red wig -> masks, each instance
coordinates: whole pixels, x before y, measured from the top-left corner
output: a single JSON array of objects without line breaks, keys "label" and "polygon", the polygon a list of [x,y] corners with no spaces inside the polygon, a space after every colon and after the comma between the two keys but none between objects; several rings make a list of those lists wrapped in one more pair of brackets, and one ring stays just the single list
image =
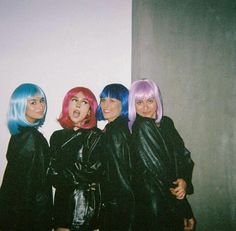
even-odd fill
[{"label": "red wig", "polygon": [[88,100],[90,107],[90,114],[87,116],[86,121],[81,127],[82,128],[86,128],[86,129],[95,127],[97,123],[95,114],[96,114],[97,105],[97,101],[96,98],[92,92],[88,88],[82,87],[75,87],[68,91],[64,98],[61,112],[58,121],[63,128],[74,128],[75,126],[69,117],[69,103],[72,97],[73,97],[80,92],[84,94],[85,98]]}]

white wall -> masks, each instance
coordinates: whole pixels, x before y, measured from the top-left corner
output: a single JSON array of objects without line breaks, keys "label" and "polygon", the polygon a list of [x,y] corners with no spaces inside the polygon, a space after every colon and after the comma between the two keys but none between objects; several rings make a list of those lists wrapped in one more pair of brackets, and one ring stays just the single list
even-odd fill
[{"label": "white wall", "polygon": [[[0,182],[1,182],[6,163],[5,157],[8,143],[10,136],[6,126],[6,115],[10,96],[13,90],[20,84],[24,82],[31,82],[40,85],[46,93],[48,100],[48,111],[46,122],[41,130],[48,140],[53,130],[61,128],[55,120],[59,115],[63,98],[66,92],[71,88],[77,86],[85,86],[91,89],[97,97],[104,86],[109,83],[118,82],[123,84],[129,87],[131,79],[131,0],[73,0],[69,1],[63,0],[42,0],[38,1],[34,0],[0,0],[0,7],[0,104],[1,108],[0,119]],[[99,127],[103,127],[104,123],[98,123]]]}]

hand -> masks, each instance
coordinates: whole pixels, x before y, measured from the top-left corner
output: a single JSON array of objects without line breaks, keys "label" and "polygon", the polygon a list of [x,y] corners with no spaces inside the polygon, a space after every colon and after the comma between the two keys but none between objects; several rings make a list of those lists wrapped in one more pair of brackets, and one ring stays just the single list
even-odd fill
[{"label": "hand", "polygon": [[176,198],[180,200],[183,199],[184,199],[184,198],[186,194],[186,189],[187,185],[185,181],[186,180],[184,180],[181,178],[178,179],[172,183],[176,185],[176,187],[174,188],[170,188],[171,193],[175,196],[176,196]]},{"label": "hand", "polygon": [[195,222],[194,218],[189,218],[191,219],[184,218],[184,231],[189,231],[193,230],[195,225]]}]

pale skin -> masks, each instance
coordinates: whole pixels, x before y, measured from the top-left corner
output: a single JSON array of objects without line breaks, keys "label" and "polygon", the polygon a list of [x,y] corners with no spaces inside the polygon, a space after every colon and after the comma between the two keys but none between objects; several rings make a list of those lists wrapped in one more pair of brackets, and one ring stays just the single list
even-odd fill
[{"label": "pale skin", "polygon": [[195,225],[195,222],[194,218],[189,218],[191,219],[184,218],[184,231],[189,231],[193,230]]},{"label": "pale skin", "polygon": [[73,123],[74,125],[74,130],[78,129],[82,125],[86,122],[86,119],[90,112],[90,106],[88,101],[82,92],[80,92],[78,93],[72,97],[69,103],[69,107],[68,112],[69,117]]},{"label": "pale skin", "polygon": [[108,97],[104,98],[103,97],[100,101],[101,108],[102,110],[103,116],[108,122],[109,123],[113,121],[121,114],[122,106],[121,101],[117,99]]},{"label": "pale skin", "polygon": [[[145,98],[137,100],[136,99],[135,105],[136,113],[143,117],[151,118],[156,119],[157,111],[157,105],[156,101],[154,97],[149,97],[151,98]],[[184,179],[180,178],[177,179],[177,180],[172,183],[176,185],[176,187],[174,188],[170,188],[171,193],[179,200],[184,199],[186,192],[187,185]],[[187,231],[193,230],[195,222],[194,218],[186,219],[185,217],[184,222],[184,230]]]},{"label": "pale skin", "polygon": [[33,123],[37,120],[43,118],[45,112],[46,106],[45,100],[42,96],[36,95],[28,99],[27,100],[27,104],[25,114],[25,116],[28,122]]}]

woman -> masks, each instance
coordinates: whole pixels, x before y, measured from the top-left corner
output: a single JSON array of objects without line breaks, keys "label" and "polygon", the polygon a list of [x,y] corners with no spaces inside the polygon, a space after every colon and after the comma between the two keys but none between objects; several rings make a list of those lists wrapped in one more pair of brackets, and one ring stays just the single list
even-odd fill
[{"label": "woman", "polygon": [[26,83],[17,87],[11,95],[8,116],[8,128],[11,135],[6,156],[8,162],[5,171],[0,191],[0,230],[5,231],[22,231],[20,230],[49,231],[52,229],[51,215],[52,207],[52,189],[46,178],[46,172],[49,162],[49,149],[47,141],[44,137],[37,129],[44,124],[47,108],[46,96],[41,88],[34,84]]},{"label": "woman", "polygon": [[75,87],[68,91],[64,98],[61,113],[58,120],[63,129],[54,132],[50,139],[50,147],[52,156],[52,160],[48,172],[48,176],[50,180],[55,188],[55,200],[54,207],[55,231],[91,231],[97,228],[98,224],[97,222],[100,209],[100,187],[99,183],[102,172],[101,165],[99,160],[100,150],[99,141],[101,136],[101,132],[96,126],[96,121],[95,114],[97,106],[97,102],[95,96],[88,88],[80,87]]},{"label": "woman", "polygon": [[131,169],[130,150],[129,146],[130,140],[130,133],[128,127],[128,89],[122,85],[114,83],[105,86],[100,95],[100,103],[97,110],[97,120],[105,120],[108,122],[104,129],[103,137],[102,140],[103,154],[102,162],[105,167],[105,179],[102,185],[103,204],[101,225],[98,231],[130,231],[132,227],[134,200],[133,194],[130,183]]},{"label": "woman", "polygon": [[143,80],[138,80],[132,83],[129,95],[129,125],[132,132],[132,149],[134,165],[134,188],[136,203],[136,209],[135,230],[160,231],[179,231],[184,230],[184,222],[186,225],[185,229],[193,228],[194,221],[192,211],[186,199],[186,193],[193,194],[193,187],[191,182],[193,166],[189,151],[184,147],[184,142],[175,128],[173,121],[169,118],[163,115],[163,108],[161,94],[159,89],[153,81],[145,79]]}]

